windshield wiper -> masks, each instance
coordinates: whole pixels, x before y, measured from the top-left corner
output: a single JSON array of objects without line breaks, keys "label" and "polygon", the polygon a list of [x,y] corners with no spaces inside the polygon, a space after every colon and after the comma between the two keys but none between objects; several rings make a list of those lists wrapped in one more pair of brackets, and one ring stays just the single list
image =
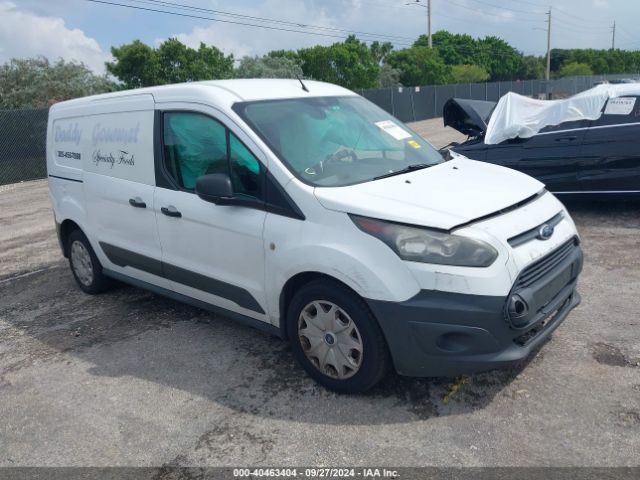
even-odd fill
[{"label": "windshield wiper", "polygon": [[418,170],[430,167],[432,165],[426,164],[413,164],[415,165],[410,165],[402,169],[395,171],[391,171],[385,174],[374,177],[373,180],[377,180],[407,173]]}]

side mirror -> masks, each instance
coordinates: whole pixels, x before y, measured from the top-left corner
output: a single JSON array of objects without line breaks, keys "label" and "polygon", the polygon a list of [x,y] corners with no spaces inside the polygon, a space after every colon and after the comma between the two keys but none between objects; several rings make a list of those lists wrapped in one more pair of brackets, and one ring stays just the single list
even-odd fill
[{"label": "side mirror", "polygon": [[196,179],[195,193],[202,199],[208,202],[220,205],[230,205],[234,200],[233,189],[230,177],[227,174],[219,173],[217,174],[210,174],[201,176]]}]

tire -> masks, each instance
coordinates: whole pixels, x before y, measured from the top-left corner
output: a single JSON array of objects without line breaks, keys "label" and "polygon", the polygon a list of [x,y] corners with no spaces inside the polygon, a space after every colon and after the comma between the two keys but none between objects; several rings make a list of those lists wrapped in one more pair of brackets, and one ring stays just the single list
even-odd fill
[{"label": "tire", "polygon": [[294,355],[309,375],[320,384],[331,390],[341,393],[357,393],[366,391],[380,381],[388,371],[391,363],[386,342],[377,321],[364,301],[347,287],[335,281],[320,279],[311,282],[302,287],[293,297],[287,311],[287,331]]},{"label": "tire", "polygon": [[69,236],[67,244],[67,249],[70,267],[76,282],[82,291],[89,294],[96,294],[101,293],[109,289],[113,284],[112,280],[104,275],[102,267],[96,255],[87,238],[81,230],[74,230]]}]

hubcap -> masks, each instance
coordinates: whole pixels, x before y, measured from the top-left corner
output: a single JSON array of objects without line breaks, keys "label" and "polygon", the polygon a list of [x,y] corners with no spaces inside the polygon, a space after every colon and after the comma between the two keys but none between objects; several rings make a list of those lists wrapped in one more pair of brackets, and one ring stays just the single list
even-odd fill
[{"label": "hubcap", "polygon": [[82,285],[89,286],[93,280],[93,267],[90,255],[86,248],[81,242],[76,240],[73,243],[71,247],[71,255],[72,265],[76,276]]},{"label": "hubcap", "polygon": [[298,322],[298,334],[300,343],[306,356],[317,369],[329,377],[340,379],[346,379],[356,374],[361,366],[363,357],[363,346],[360,332],[348,314],[334,303],[322,300],[318,300],[307,304],[301,311]]}]

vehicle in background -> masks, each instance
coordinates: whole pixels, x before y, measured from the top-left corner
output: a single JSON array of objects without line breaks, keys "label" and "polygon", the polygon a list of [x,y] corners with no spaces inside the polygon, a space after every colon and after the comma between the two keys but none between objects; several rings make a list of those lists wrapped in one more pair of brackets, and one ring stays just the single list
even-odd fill
[{"label": "vehicle in background", "polygon": [[581,198],[594,195],[601,196],[606,195],[618,198],[640,196],[640,91],[639,84],[603,85],[564,100],[534,100],[511,93],[501,99],[500,103],[478,102],[453,98],[446,102],[443,111],[444,124],[470,137],[467,141],[449,146],[452,151],[473,159],[518,170],[539,180],[554,194]]},{"label": "vehicle in background", "polygon": [[621,79],[613,79],[609,80],[609,83],[612,84],[630,84],[637,83],[638,81],[634,79],[628,78],[625,78]]},{"label": "vehicle in background", "polygon": [[81,290],[91,294],[103,292],[113,278],[229,317],[289,339],[295,356],[314,380],[341,393],[363,391],[377,383],[390,368],[411,376],[447,376],[505,366],[523,359],[543,343],[581,300],[575,286],[583,263],[576,228],[565,207],[536,180],[511,170],[462,158],[447,162],[429,143],[377,106],[344,88],[320,82],[292,80],[228,80],[156,87],[113,93],[58,103],[50,109],[47,140],[47,163],[50,193],[62,251]]}]

